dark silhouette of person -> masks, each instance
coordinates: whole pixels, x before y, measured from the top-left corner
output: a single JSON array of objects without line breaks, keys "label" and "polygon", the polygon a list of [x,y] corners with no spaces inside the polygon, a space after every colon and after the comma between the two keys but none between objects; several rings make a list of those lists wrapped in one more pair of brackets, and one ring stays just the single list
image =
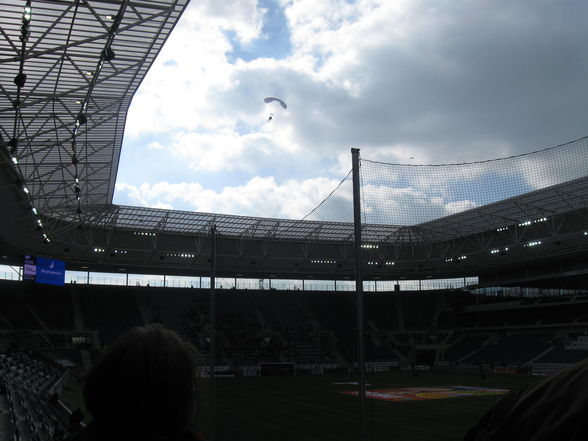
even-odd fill
[{"label": "dark silhouette of person", "polygon": [[194,441],[202,439],[192,428],[196,419],[197,407],[196,394],[197,390],[196,365],[192,346],[183,340],[174,332],[158,324],[151,324],[144,327],[133,328],[117,339],[89,372],[83,390],[85,404],[92,418],[88,426],[75,437],[75,441]]},{"label": "dark silhouette of person", "polygon": [[556,440],[583,441],[588,438],[588,419],[586,415],[588,408],[588,358],[557,373],[528,386],[511,391],[498,400],[474,426],[470,428],[464,439],[466,441],[552,441]]}]

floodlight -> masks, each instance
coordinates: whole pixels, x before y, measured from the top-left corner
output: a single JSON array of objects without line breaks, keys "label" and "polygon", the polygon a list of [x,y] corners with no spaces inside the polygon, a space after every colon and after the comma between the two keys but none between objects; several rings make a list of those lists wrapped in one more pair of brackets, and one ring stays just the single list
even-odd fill
[{"label": "floodlight", "polygon": [[31,0],[27,0],[27,1],[24,8],[23,15],[23,22],[29,23],[31,20],[32,15],[32,11]]},{"label": "floodlight", "polygon": [[24,20],[23,19],[23,23],[21,26],[21,33],[19,37],[20,41],[24,43],[25,42],[28,40],[30,33],[29,26],[29,22]]},{"label": "floodlight", "polygon": [[8,145],[10,148],[10,153],[13,157],[16,155],[18,146],[18,139],[16,138],[11,138],[9,142],[8,141]]},{"label": "floodlight", "polygon": [[104,48],[102,52],[102,57],[104,61],[111,61],[115,58],[115,54],[113,50],[110,46],[108,46]]},{"label": "floodlight", "polygon": [[21,88],[25,85],[27,77],[26,74],[22,73],[19,73],[15,76],[13,81],[16,86]]}]

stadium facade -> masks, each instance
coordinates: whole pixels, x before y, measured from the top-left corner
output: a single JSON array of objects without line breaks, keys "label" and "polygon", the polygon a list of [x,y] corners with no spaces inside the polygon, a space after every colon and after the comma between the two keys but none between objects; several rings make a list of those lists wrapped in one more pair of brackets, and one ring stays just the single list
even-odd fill
[{"label": "stadium facade", "polygon": [[[354,280],[356,265],[350,177],[304,220],[293,220],[209,214],[116,205],[112,202],[127,112],[134,93],[187,5],[187,1],[1,1],[0,92],[0,264],[22,266],[25,254],[65,260],[68,270],[196,276],[211,275],[211,229],[216,228],[216,275],[220,277],[313,280]],[[467,292],[373,293],[365,297],[366,327],[356,325],[355,293],[251,293],[244,290],[221,290],[213,297],[208,290],[168,290],[164,288],[52,287],[2,282],[0,321],[6,342],[16,335],[24,343],[29,338],[45,350],[71,349],[80,366],[91,367],[94,351],[112,342],[124,328],[154,322],[165,323],[193,341],[203,366],[218,366],[238,376],[263,375],[263,371],[345,372],[353,381],[332,384],[312,379],[304,393],[313,398],[293,404],[290,396],[277,397],[283,408],[268,400],[262,416],[249,417],[250,397],[275,393],[278,383],[249,383],[242,394],[227,377],[224,391],[234,392],[221,399],[235,427],[219,427],[220,439],[241,439],[260,418],[270,423],[272,412],[284,412],[274,434],[270,424],[260,424],[268,433],[255,439],[342,439],[360,426],[348,401],[335,399],[334,384],[340,397],[357,396],[355,372],[359,361],[356,337],[365,333],[366,368],[372,369],[370,399],[419,401],[423,395],[495,394],[529,379],[497,376],[538,364],[542,370],[583,359],[588,347],[588,298],[584,295],[516,299],[476,298]],[[362,231],[361,264],[364,281],[393,281],[477,277],[479,287],[535,287],[585,291],[588,281],[588,147],[586,138],[528,155],[481,163],[421,167],[361,161]],[[430,439],[432,420],[423,425],[423,415],[436,415],[438,426],[448,433],[448,420],[460,414],[464,420],[454,426],[456,440],[492,401],[482,398],[472,413],[472,401],[431,407],[419,414],[411,406],[391,408],[373,400],[370,409],[387,439]],[[0,371],[16,372],[23,366],[37,366],[24,381],[45,392],[31,380],[60,377],[53,368],[50,376],[30,353],[13,357],[0,356]],[[461,385],[488,366],[496,367],[498,389]],[[416,380],[418,366],[454,370],[445,377]],[[300,427],[285,430],[294,413],[309,418],[307,438],[297,437]],[[327,412],[317,412],[314,391],[329,397]],[[400,389],[377,377],[378,372],[398,373]],[[213,299],[218,300],[218,323],[214,326]],[[35,395],[24,388],[17,403]],[[410,423],[386,425],[402,419],[406,410]],[[458,376],[464,364],[469,375]]]},{"label": "stadium facade", "polygon": [[[355,267],[353,223],[320,219],[291,220],[211,214],[115,205],[112,201],[126,117],[132,97],[184,9],[186,1],[118,2],[75,3],[56,1],[35,1],[33,11],[27,18],[22,1],[3,2],[2,41],[0,60],[1,207],[1,255],[3,264],[21,265],[24,254],[40,255],[65,260],[69,270],[188,275],[207,275],[210,270],[210,231],[213,224],[217,229],[217,275],[222,277],[353,280]],[[574,286],[584,283],[586,271],[588,188],[585,165],[569,179],[469,209],[409,225],[393,224],[394,216],[373,222],[365,215],[362,235],[365,280],[393,280],[466,277],[479,277],[481,284],[517,284]],[[585,156],[586,146],[581,139],[573,147]],[[370,192],[370,184],[362,186],[363,197]]]}]

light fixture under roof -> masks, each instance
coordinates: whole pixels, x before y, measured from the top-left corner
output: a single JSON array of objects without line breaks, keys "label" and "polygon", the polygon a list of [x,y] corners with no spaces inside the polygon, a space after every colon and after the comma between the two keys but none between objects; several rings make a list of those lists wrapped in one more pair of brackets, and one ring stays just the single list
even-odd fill
[{"label": "light fixture under roof", "polygon": [[108,46],[104,48],[102,52],[102,57],[104,61],[112,61],[115,57],[115,53],[113,49],[109,46]]},{"label": "light fixture under roof", "polygon": [[24,8],[23,15],[23,21],[30,22],[32,17],[32,11],[31,0],[27,0],[27,1]]}]

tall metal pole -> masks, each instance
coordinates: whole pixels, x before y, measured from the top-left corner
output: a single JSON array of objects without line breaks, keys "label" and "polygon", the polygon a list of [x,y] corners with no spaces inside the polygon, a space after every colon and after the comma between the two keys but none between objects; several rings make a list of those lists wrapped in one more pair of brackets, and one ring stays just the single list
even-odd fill
[{"label": "tall metal pole", "polygon": [[355,268],[357,316],[358,337],[358,344],[359,392],[361,441],[367,440],[366,429],[366,421],[365,358],[364,335],[364,315],[363,292],[363,281],[361,271],[361,244],[362,242],[361,235],[362,230],[361,223],[360,184],[359,177],[359,149],[351,148],[352,158],[353,196],[355,243]]},{"label": "tall metal pole", "polygon": [[211,247],[210,256],[210,329],[210,369],[209,373],[210,389],[211,416],[210,429],[210,441],[216,441],[216,409],[217,405],[216,400],[216,381],[215,372],[216,350],[216,307],[215,284],[216,258],[216,225],[212,225],[210,232]]}]

